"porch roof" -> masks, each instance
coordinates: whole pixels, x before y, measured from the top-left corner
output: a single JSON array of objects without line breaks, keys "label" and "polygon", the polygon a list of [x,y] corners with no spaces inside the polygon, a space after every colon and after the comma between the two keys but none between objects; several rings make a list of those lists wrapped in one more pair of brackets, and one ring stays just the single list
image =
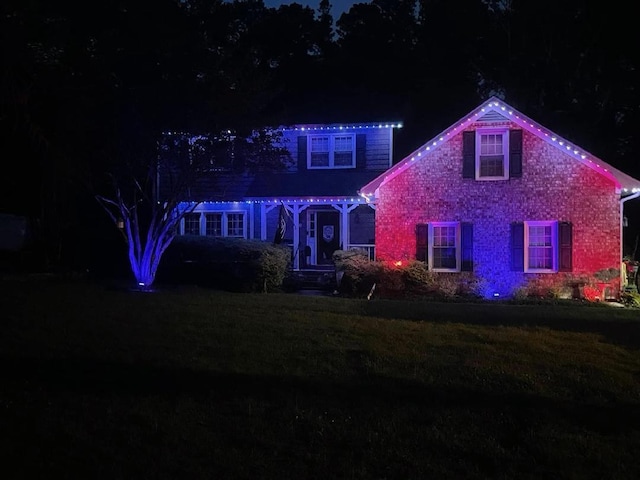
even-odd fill
[{"label": "porch roof", "polygon": [[305,198],[314,197],[318,198],[325,197],[358,197],[358,190],[364,184],[372,180],[382,172],[377,171],[351,170],[344,169],[340,170],[316,170],[301,172],[273,172],[257,175],[246,191],[246,200],[270,198]]}]

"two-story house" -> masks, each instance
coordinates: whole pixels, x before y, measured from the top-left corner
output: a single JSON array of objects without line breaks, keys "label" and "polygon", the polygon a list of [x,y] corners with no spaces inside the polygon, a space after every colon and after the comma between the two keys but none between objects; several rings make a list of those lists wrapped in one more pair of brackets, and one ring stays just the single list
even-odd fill
[{"label": "two-story house", "polygon": [[292,261],[294,270],[333,268],[332,255],[336,249],[363,248],[374,258],[374,205],[356,193],[360,187],[391,167],[393,160],[394,131],[402,126],[399,122],[367,124],[295,125],[281,128],[282,144],[289,152],[293,164],[283,171],[270,171],[254,174],[229,174],[224,171],[214,172],[215,186],[206,189],[206,181],[201,181],[198,187],[191,190],[189,198],[197,203],[196,208],[181,221],[180,234],[190,234],[274,241],[282,205],[286,210],[286,230],[284,242],[292,248]]},{"label": "two-story house", "polygon": [[[640,195],[640,182],[542,126],[499,99],[491,98],[453,124],[388,170],[360,188],[360,194],[376,207],[375,246],[377,260],[400,262],[410,259],[424,260],[432,271],[453,275],[470,270],[481,280],[485,297],[509,296],[532,279],[544,279],[560,283],[579,278],[592,279],[602,272],[620,269],[622,254],[622,223],[624,202]],[[619,276],[610,287],[617,292]]]}]

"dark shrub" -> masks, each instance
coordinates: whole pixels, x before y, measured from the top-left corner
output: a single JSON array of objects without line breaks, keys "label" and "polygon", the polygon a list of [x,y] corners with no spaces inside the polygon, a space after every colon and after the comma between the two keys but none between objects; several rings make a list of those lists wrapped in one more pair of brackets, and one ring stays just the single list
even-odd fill
[{"label": "dark shrub", "polygon": [[274,245],[263,241],[186,235],[176,237],[165,253],[158,272],[158,280],[163,282],[196,284],[240,292],[265,292],[279,290],[288,271],[290,259],[290,251],[287,247]]},{"label": "dark shrub", "polygon": [[370,292],[374,284],[380,281],[382,270],[382,265],[378,262],[369,261],[368,253],[363,250],[356,249],[347,251],[341,250],[336,250],[332,257],[336,267],[336,272],[339,279],[338,291],[342,294],[349,296],[365,296]]},{"label": "dark shrub", "polygon": [[339,291],[342,295],[360,297],[367,296],[375,285],[374,295],[383,298],[402,298],[429,297],[439,299],[448,299],[460,297],[470,298],[476,297],[479,289],[477,278],[471,272],[451,273],[438,273],[430,271],[425,263],[414,260],[405,261],[392,264],[374,261],[370,261],[366,252],[355,250],[351,251],[337,251],[332,255],[338,274],[343,273],[339,286]]}]

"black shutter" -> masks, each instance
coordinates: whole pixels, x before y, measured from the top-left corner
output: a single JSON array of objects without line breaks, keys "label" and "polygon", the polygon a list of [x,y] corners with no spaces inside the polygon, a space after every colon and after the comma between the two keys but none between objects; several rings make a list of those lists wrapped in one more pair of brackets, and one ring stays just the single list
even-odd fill
[{"label": "black shutter", "polygon": [[511,271],[524,271],[524,223],[512,223],[511,226],[510,238],[511,260]]},{"label": "black shutter", "polygon": [[462,256],[461,269],[463,271],[473,271],[473,225],[470,223],[462,223],[461,228],[461,246],[462,250],[461,252]]},{"label": "black shutter", "polygon": [[522,177],[522,130],[510,130],[509,135],[509,172],[510,178],[518,177]]},{"label": "black shutter", "polygon": [[572,224],[568,222],[559,222],[559,271],[565,272],[572,271]]},{"label": "black shutter", "polygon": [[307,136],[298,136],[298,171],[307,170]]},{"label": "black shutter", "polygon": [[463,134],[463,163],[462,174],[463,178],[475,178],[475,131],[464,131]]},{"label": "black shutter", "polygon": [[356,169],[366,169],[366,134],[356,134]]},{"label": "black shutter", "polygon": [[421,261],[428,263],[428,224],[416,224],[416,260]]}]

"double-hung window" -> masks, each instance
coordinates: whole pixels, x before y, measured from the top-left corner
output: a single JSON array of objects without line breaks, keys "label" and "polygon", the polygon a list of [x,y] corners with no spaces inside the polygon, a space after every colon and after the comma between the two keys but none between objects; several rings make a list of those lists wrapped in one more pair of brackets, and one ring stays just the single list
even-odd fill
[{"label": "double-hung window", "polygon": [[429,224],[429,238],[430,242],[429,269],[436,271],[460,271],[460,261],[461,257],[460,240],[460,223],[456,222],[437,222]]},{"label": "double-hung window", "polygon": [[509,178],[509,131],[506,129],[478,129],[476,132],[476,179],[485,180],[497,180]]},{"label": "double-hung window", "polygon": [[510,227],[511,270],[533,273],[548,273],[573,271],[573,230],[572,223],[565,221],[526,221],[512,223]]},{"label": "double-hung window", "polygon": [[473,224],[466,222],[433,222],[416,225],[416,259],[427,263],[429,269],[438,272],[450,272],[473,271]]},{"label": "double-hung window", "polygon": [[205,233],[207,236],[222,237],[223,235],[223,213],[205,213],[206,222],[206,226]]},{"label": "double-hung window", "polygon": [[226,236],[228,237],[245,238],[244,219],[244,213],[226,213],[226,228],[227,226]]},{"label": "double-hung window", "polygon": [[555,272],[558,268],[557,264],[558,254],[558,224],[554,221],[530,221],[525,223],[525,270],[528,272]]},{"label": "double-hung window", "polygon": [[200,235],[200,221],[201,213],[189,213],[184,216],[184,226],[183,235]]},{"label": "double-hung window", "polygon": [[310,135],[308,138],[308,153],[307,164],[309,169],[348,168],[354,168],[356,156],[355,153],[355,134],[337,134],[335,135]]}]

